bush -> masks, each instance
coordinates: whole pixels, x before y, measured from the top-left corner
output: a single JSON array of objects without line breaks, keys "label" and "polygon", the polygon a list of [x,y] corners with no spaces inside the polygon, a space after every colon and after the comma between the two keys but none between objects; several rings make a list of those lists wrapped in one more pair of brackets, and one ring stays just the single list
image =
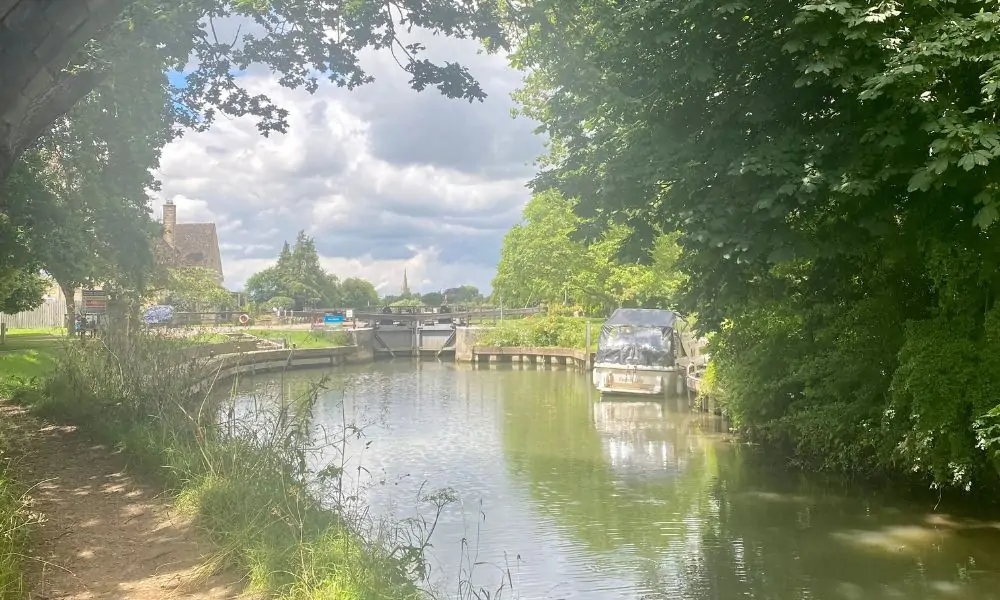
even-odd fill
[{"label": "bush", "polygon": [[[539,317],[535,316],[522,319],[507,320],[490,329],[483,330],[477,340],[478,344],[486,346],[509,347],[551,347],[584,349],[586,342],[586,318],[550,315]],[[592,347],[596,342],[599,326],[592,329]]]}]

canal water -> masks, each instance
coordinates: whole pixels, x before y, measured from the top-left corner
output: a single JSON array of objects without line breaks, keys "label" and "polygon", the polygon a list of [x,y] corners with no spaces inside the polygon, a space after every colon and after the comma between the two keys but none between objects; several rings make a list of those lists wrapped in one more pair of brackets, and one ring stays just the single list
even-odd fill
[{"label": "canal water", "polygon": [[[1000,599],[1000,521],[966,519],[934,512],[932,506],[887,499],[860,492],[833,491],[798,475],[761,470],[745,448],[726,439],[716,418],[680,411],[668,403],[602,400],[586,377],[574,372],[512,369],[487,370],[449,363],[401,361],[348,368],[328,380],[315,411],[317,426],[338,432],[345,422],[362,425],[363,432],[351,438],[347,470],[376,513],[402,519],[420,515],[432,519],[435,510],[417,499],[439,489],[452,488],[458,500],[444,509],[427,551],[433,586],[454,596],[463,581],[489,590],[504,586],[503,598],[607,600],[731,600]],[[292,394],[325,373],[302,371],[282,376],[280,389]],[[278,379],[243,382],[244,398],[276,393]]]}]

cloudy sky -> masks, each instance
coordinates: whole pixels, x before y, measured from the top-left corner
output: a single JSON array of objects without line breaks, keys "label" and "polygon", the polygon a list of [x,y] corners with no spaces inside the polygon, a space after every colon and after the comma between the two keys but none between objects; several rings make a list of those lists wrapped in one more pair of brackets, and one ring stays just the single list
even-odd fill
[{"label": "cloudy sky", "polygon": [[408,77],[388,54],[366,54],[364,64],[377,81],[351,92],[327,84],[313,95],[280,87],[272,74],[250,72],[241,78],[251,93],[262,92],[290,111],[290,132],[265,138],[258,134],[253,119],[219,118],[209,132],[188,134],[165,149],[159,173],[163,189],[151,199],[157,219],[164,201],[171,198],[178,206],[178,222],[215,221],[219,234],[227,288],[240,289],[249,275],[273,262],[284,240],[293,241],[299,229],[314,237],[325,268],[341,277],[360,276],[372,281],[382,293],[398,293],[405,268],[413,291],[429,292],[468,283],[487,290],[498,258],[502,236],[518,219],[529,194],[525,185],[534,172],[532,163],[542,150],[542,139],[532,133],[535,124],[523,117],[512,119],[510,93],[521,84],[521,74],[509,68],[504,57],[479,54],[476,42],[435,38],[426,39],[428,58],[455,60],[467,65],[489,95],[484,103],[445,99],[433,88],[419,93],[408,88]]}]

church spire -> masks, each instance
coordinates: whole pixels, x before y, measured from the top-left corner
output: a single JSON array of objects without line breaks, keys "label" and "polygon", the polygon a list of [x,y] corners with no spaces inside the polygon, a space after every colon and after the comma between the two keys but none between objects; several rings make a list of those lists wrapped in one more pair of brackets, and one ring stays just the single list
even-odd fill
[{"label": "church spire", "polygon": [[408,282],[406,269],[404,267],[404,273],[402,287],[402,297],[410,297],[410,290],[408,286]]}]

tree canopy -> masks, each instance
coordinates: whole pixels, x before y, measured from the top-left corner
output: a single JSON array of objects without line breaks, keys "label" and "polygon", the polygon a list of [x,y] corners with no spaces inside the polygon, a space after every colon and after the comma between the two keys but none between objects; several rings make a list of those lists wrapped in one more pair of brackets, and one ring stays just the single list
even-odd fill
[{"label": "tree canopy", "polygon": [[202,267],[183,267],[169,270],[169,277],[166,292],[166,303],[170,304],[182,311],[214,311],[231,309],[235,307],[235,297],[217,282],[217,274],[214,270]]},{"label": "tree canopy", "polygon": [[[33,114],[20,114],[16,103],[4,96],[0,101],[0,116],[9,117],[18,125],[11,131],[0,131],[0,183],[6,178],[13,163],[66,110],[108,79],[109,66],[129,51],[153,52],[158,60],[150,64],[151,73],[194,66],[182,87],[173,88],[174,98],[188,116],[187,125],[205,128],[220,114],[257,117],[261,133],[287,130],[287,111],[263,95],[252,95],[233,74],[258,65],[281,75],[282,86],[316,91],[322,79],[349,90],[374,80],[359,62],[359,53],[366,48],[390,52],[410,77],[410,86],[419,91],[433,86],[447,97],[481,101],[487,95],[467,69],[455,62],[434,63],[424,56],[425,46],[405,36],[413,27],[448,36],[481,39],[491,52],[506,45],[498,16],[505,5],[494,0],[423,0],[407,3],[386,3],[350,0],[328,0],[308,2],[279,2],[268,0],[92,0],[84,22],[73,35],[51,41],[47,48],[53,61],[65,60],[65,66],[48,85],[26,90],[35,106]],[[40,44],[37,35],[51,31],[50,23],[76,22],[80,8],[74,2],[60,1],[36,10],[25,1],[21,18],[12,23],[11,43]],[[21,53],[0,51],[0,87],[17,91],[36,78],[46,62],[20,61]],[[240,19],[242,25],[227,35],[222,25]]]},{"label": "tree canopy", "polygon": [[362,309],[376,306],[378,303],[378,294],[373,284],[364,279],[356,277],[351,277],[343,280],[340,285],[342,298],[342,307],[349,308]]},{"label": "tree canopy", "polygon": [[444,289],[443,294],[442,302],[450,304],[482,304],[485,300],[479,289],[475,286],[466,284],[456,287]]},{"label": "tree canopy", "polygon": [[553,188],[578,201],[573,210],[585,220],[581,238],[598,241],[622,225],[631,230],[618,252],[624,260],[643,259],[659,231],[679,231],[679,263],[688,277],[680,302],[715,339],[713,356],[731,412],[747,436],[786,450],[802,464],[863,474],[911,472],[938,486],[998,485],[1000,339],[996,334],[1000,285],[996,170],[1000,141],[994,106],[1000,83],[1000,11],[983,1],[754,3],[729,1],[615,4],[589,0],[573,5],[546,0],[530,2],[518,27],[524,35],[512,62],[531,71],[517,98],[553,141],[533,186],[542,194]]},{"label": "tree canopy", "polygon": [[[246,282],[246,291],[256,303],[263,305],[276,298],[280,298],[280,308],[299,310],[310,308],[358,308],[367,307],[373,298],[378,299],[373,285],[361,278],[349,278],[343,282],[335,275],[326,272],[320,264],[314,240],[300,231],[293,246],[284,243],[275,265],[253,274]],[[290,299],[292,305],[286,306],[286,299]]]},{"label": "tree canopy", "polygon": [[[163,145],[173,137],[174,110],[167,95],[167,82],[163,73],[149,66],[156,63],[156,56],[139,49],[109,65],[109,79],[57,120],[49,132],[22,157],[6,183],[0,203],[0,237],[6,259],[0,270],[25,272],[21,279],[42,270],[56,279],[69,303],[68,318],[72,319],[74,290],[85,284],[102,286],[117,295],[130,294],[137,298],[152,281],[154,259],[149,237],[157,231],[148,214],[146,190],[157,187],[149,168],[157,163]],[[24,298],[23,290],[0,285],[0,299],[14,292]]]},{"label": "tree canopy", "polygon": [[[37,304],[41,296],[27,296],[10,282],[26,281],[43,269],[54,276],[65,290],[89,282],[140,298],[154,269],[151,243],[157,229],[148,215],[146,191],[158,187],[151,175],[164,144],[184,131],[207,129],[218,115],[255,117],[262,135],[287,130],[287,111],[266,97],[249,93],[235,73],[260,65],[280,75],[282,86],[315,92],[323,80],[350,89],[374,80],[360,64],[359,55],[365,48],[389,52],[410,75],[410,86],[419,91],[431,87],[451,99],[483,100],[487,93],[464,67],[454,62],[433,63],[424,56],[425,47],[406,38],[413,27],[432,33],[479,39],[492,51],[505,45],[496,3],[490,1],[428,0],[402,5],[347,1],[294,3],[247,0],[196,0],[180,2],[157,0],[93,0],[84,23],[72,36],[50,41],[45,60],[65,61],[65,69],[54,69],[50,84],[25,88],[47,64],[33,60],[18,63],[19,52],[2,52],[6,45],[51,29],[48,19],[71,22],[80,8],[65,0],[41,7],[24,1],[13,30],[0,44],[0,87],[15,94],[0,95],[0,271],[0,301],[12,309]],[[171,70],[184,73],[183,85],[170,86],[164,73]],[[19,89],[30,95],[13,104]],[[27,105],[31,114],[19,113]]]},{"label": "tree canopy", "polygon": [[534,195],[524,208],[522,222],[514,226],[505,236],[493,286],[494,298],[508,306],[533,306],[541,303],[576,305],[591,313],[604,313],[622,306],[673,307],[682,278],[676,267],[680,253],[676,243],[676,235],[661,235],[655,238],[645,263],[620,259],[621,248],[632,233],[625,225],[610,226],[600,237],[587,243],[578,239],[589,223],[574,213],[575,202],[564,198],[558,191],[548,190]]}]

